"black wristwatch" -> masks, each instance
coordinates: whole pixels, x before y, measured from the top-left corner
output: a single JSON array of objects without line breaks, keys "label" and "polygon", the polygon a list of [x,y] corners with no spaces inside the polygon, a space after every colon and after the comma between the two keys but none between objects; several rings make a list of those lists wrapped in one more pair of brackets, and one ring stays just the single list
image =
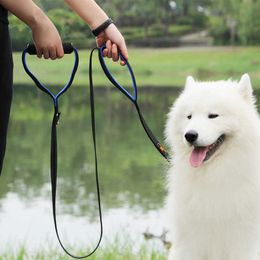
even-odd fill
[{"label": "black wristwatch", "polygon": [[104,31],[109,25],[113,23],[113,20],[110,18],[109,17],[106,21],[96,28],[97,29],[92,30],[93,35],[97,37],[100,33]]}]

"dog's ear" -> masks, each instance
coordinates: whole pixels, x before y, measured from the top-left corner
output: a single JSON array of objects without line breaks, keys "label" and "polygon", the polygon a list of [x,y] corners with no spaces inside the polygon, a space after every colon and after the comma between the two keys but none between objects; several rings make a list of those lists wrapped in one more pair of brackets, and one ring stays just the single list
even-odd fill
[{"label": "dog's ear", "polygon": [[195,81],[193,77],[192,76],[188,76],[186,79],[185,88],[186,89],[190,88],[193,84],[194,86]]},{"label": "dog's ear", "polygon": [[238,84],[238,87],[241,94],[245,100],[251,103],[252,102],[254,102],[253,91],[250,78],[248,74],[243,74]]}]

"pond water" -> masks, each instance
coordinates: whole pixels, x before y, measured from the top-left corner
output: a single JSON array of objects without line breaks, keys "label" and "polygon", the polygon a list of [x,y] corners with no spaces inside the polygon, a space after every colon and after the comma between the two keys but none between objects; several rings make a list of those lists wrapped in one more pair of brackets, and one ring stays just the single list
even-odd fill
[{"label": "pond water", "polygon": [[[96,95],[96,122],[102,209],[104,224],[104,236],[103,245],[112,241],[117,237],[122,237],[135,243],[137,248],[139,243],[143,240],[143,232],[148,230],[159,236],[165,229],[163,209],[165,194],[165,170],[168,164],[155,149],[146,136],[139,122],[138,117],[133,105],[117,90],[111,87],[97,88]],[[3,173],[0,179],[0,237],[1,251],[9,247],[16,248],[22,245],[29,251],[33,251],[43,247],[58,247],[58,242],[55,235],[52,217],[49,164],[50,132],[53,109],[51,100],[45,94],[41,93],[33,86],[16,86],[9,131],[8,145]],[[58,186],[57,195],[57,218],[62,240],[67,245],[75,245],[80,248],[89,247],[97,241],[99,234],[98,212],[95,182],[93,148],[90,123],[89,95],[85,88],[76,87],[63,97],[60,104],[61,118],[58,128],[59,142]],[[159,140],[163,140],[163,130],[167,112],[176,95],[176,90],[169,88],[147,88],[139,91],[139,102],[145,118],[150,127]],[[157,247],[163,247],[158,240]]]}]

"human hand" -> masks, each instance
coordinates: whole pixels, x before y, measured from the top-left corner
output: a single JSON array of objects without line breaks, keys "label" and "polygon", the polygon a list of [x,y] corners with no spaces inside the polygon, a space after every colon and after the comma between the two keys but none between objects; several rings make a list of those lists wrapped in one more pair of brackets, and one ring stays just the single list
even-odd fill
[{"label": "human hand", "polygon": [[46,17],[47,18],[43,19],[38,23],[31,27],[32,31],[32,36],[36,47],[37,53],[37,55],[40,59],[43,55],[45,59],[47,59],[51,58],[52,59],[61,58],[64,56],[64,52],[61,39],[59,34],[56,28],[52,22]]},{"label": "human hand", "polygon": [[[117,28],[114,24],[112,24],[107,27],[105,31],[100,33],[96,38],[96,42],[99,47],[103,45],[104,44],[106,44],[106,48],[104,49],[103,54],[105,57],[112,58],[114,62],[119,60],[119,50],[126,60],[128,59],[128,54],[127,49],[124,38]],[[121,65],[125,65],[125,63],[122,59],[120,62]]]}]

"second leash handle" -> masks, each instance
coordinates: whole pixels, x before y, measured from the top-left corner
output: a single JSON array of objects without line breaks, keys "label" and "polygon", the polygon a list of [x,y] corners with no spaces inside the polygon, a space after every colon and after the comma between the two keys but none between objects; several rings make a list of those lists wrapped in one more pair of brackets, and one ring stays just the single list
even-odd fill
[{"label": "second leash handle", "polygon": [[137,87],[135,78],[134,73],[129,63],[125,58],[119,51],[119,54],[120,58],[124,61],[127,68],[131,77],[132,83],[132,85],[134,92],[133,94],[129,93],[123,86],[119,84],[113,76],[108,67],[106,64],[105,59],[103,55],[103,51],[106,47],[105,45],[99,48],[99,58],[101,66],[106,76],[115,87],[116,87],[133,102],[135,106],[138,113],[139,119],[147,135],[156,148],[167,161],[170,161],[170,157],[166,150],[161,144],[151,130],[143,117],[137,101]]},{"label": "second leash handle", "polygon": [[137,86],[133,70],[132,69],[130,64],[127,59],[123,56],[121,52],[119,52],[119,57],[120,55],[121,60],[125,62],[125,66],[126,66],[131,77],[133,92],[133,94],[132,94],[128,91],[119,83],[117,81],[110,71],[106,63],[105,58],[103,55],[103,50],[107,47],[104,45],[100,47],[99,48],[99,58],[101,66],[106,76],[114,86],[115,86],[125,95],[133,102],[136,103],[137,101]]}]

